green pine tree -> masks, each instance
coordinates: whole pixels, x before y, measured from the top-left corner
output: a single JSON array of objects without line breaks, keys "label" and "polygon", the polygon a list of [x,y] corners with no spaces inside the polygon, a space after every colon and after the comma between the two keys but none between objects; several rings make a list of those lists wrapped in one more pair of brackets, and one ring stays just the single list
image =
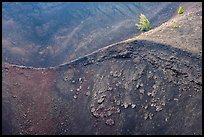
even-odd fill
[{"label": "green pine tree", "polygon": [[150,28],[150,23],[148,19],[146,18],[144,14],[142,14],[140,15],[140,19],[139,23],[134,24],[138,27],[138,29],[141,31],[146,31],[150,30],[151,26]]},{"label": "green pine tree", "polygon": [[184,12],[182,7],[180,6],[178,10],[178,14],[183,14],[183,12]]}]

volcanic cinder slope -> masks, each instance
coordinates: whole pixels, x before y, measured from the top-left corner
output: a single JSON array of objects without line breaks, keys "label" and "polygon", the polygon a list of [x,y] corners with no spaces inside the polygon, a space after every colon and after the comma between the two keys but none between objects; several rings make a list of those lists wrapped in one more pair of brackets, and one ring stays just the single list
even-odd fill
[{"label": "volcanic cinder slope", "polygon": [[121,2],[113,3],[105,2],[77,3],[73,2],[65,3],[37,3],[33,2],[25,3],[16,3],[3,3],[2,14],[3,42],[2,40],[3,50],[3,60],[10,63],[15,64],[36,67],[47,67],[59,65],[80,57],[106,46],[131,37],[139,33],[135,25],[139,18],[140,13],[145,14],[151,22],[153,28],[170,19],[175,13],[180,3],[180,2],[163,2]]},{"label": "volcanic cinder slope", "polygon": [[[2,128],[3,134],[137,134],[198,134],[202,134],[202,56],[199,52],[195,52],[175,44],[184,38],[179,35],[172,45],[157,42],[146,39],[146,40],[139,39],[140,36],[108,46],[71,62],[54,67],[44,68],[36,68],[3,63],[2,68],[3,87],[2,94]],[[185,10],[191,5],[191,9],[202,3],[190,3],[183,6]],[[201,18],[194,17],[192,21],[187,23],[195,23],[200,22]],[[201,47],[202,39],[195,43],[195,47]],[[191,42],[196,41],[197,36],[202,34],[192,35]],[[185,29],[185,27],[179,27],[178,32],[171,30],[176,34]],[[186,17],[184,12],[183,16],[174,17],[178,19]],[[141,35],[148,34],[151,39],[151,35],[147,32]],[[193,29],[194,25],[190,25],[190,29]],[[158,29],[152,30],[152,34]],[[200,33],[199,30],[194,33]],[[165,35],[164,31],[161,35]]]},{"label": "volcanic cinder slope", "polygon": [[[196,53],[200,55],[202,55],[202,3],[198,2],[194,3],[195,2],[187,2],[189,3],[184,3],[180,6],[184,7],[184,14],[174,16],[174,17],[160,26],[154,29],[140,35],[131,39],[126,40],[128,41],[141,40],[147,40],[157,42],[164,44],[167,44],[177,48],[180,48],[186,51]],[[175,29],[172,27],[174,23],[175,24],[179,27]]]}]

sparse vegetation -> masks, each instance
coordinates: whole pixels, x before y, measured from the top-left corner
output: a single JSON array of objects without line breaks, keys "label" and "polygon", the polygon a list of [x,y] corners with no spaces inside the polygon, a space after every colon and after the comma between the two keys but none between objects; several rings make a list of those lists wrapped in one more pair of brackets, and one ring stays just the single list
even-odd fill
[{"label": "sparse vegetation", "polygon": [[140,22],[136,24],[135,24],[138,28],[140,31],[147,31],[151,29],[149,20],[146,18],[144,14],[140,14]]},{"label": "sparse vegetation", "polygon": [[[183,14],[184,10],[183,12],[183,9],[181,5],[178,10],[178,14]],[[178,27],[175,23],[171,26],[174,28],[178,28]]]},{"label": "sparse vegetation", "polygon": [[178,28],[178,27],[175,23],[171,26],[174,28]]},{"label": "sparse vegetation", "polygon": [[183,12],[184,12],[182,7],[180,6],[178,10],[178,14],[183,14]]}]

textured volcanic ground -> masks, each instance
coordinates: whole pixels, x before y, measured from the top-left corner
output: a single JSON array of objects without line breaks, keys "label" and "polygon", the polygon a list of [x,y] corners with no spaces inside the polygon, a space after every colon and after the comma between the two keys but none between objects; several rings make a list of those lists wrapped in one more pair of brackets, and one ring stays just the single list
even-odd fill
[{"label": "textured volcanic ground", "polygon": [[3,133],[6,134],[202,134],[202,100],[201,57],[170,46],[148,41],[135,41],[130,43],[120,43],[110,47],[106,48],[68,64],[54,68],[44,69],[38,69],[15,66],[7,64],[3,64],[3,98]]},{"label": "textured volcanic ground", "polygon": [[175,14],[180,3],[170,2],[163,3],[161,2],[120,2],[114,3],[110,2],[82,3],[40,3],[33,2],[29,3],[3,3],[2,14],[2,25],[3,31],[2,35],[3,55],[3,60],[9,63],[28,66],[39,67],[48,67],[62,64],[90,53],[98,49],[133,36],[139,33],[134,24],[138,22],[140,13],[145,14],[152,23],[152,28],[160,25],[171,18]]},{"label": "textured volcanic ground", "polygon": [[[202,3],[198,2],[186,2],[188,3],[183,3],[182,5],[184,9],[184,14],[178,15],[175,16],[168,21],[164,23],[158,27],[131,39],[126,40],[129,41],[138,39],[143,40],[147,40],[157,42],[164,44],[170,45],[174,47],[179,48],[183,50],[201,55],[202,55]],[[174,24],[175,24],[179,27],[176,29],[172,28],[173,23]]]},{"label": "textured volcanic ground", "polygon": [[[43,68],[37,68],[10,64],[4,60],[2,67],[2,130],[3,134],[69,134],[92,134],[96,135],[100,134],[133,135],[173,135],[202,135],[202,54],[202,31],[198,29],[202,28],[202,3],[182,3],[184,10],[184,14],[176,15],[170,20],[158,27],[133,38],[104,47],[70,62],[53,67]],[[172,29],[172,20],[181,26],[176,29]]]}]

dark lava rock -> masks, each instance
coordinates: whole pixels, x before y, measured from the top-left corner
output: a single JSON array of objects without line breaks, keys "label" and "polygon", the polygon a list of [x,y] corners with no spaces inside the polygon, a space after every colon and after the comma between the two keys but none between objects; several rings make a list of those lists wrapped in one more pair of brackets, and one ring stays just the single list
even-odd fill
[{"label": "dark lava rock", "polygon": [[112,119],[107,119],[106,122],[106,124],[110,126],[114,125],[114,120]]}]

